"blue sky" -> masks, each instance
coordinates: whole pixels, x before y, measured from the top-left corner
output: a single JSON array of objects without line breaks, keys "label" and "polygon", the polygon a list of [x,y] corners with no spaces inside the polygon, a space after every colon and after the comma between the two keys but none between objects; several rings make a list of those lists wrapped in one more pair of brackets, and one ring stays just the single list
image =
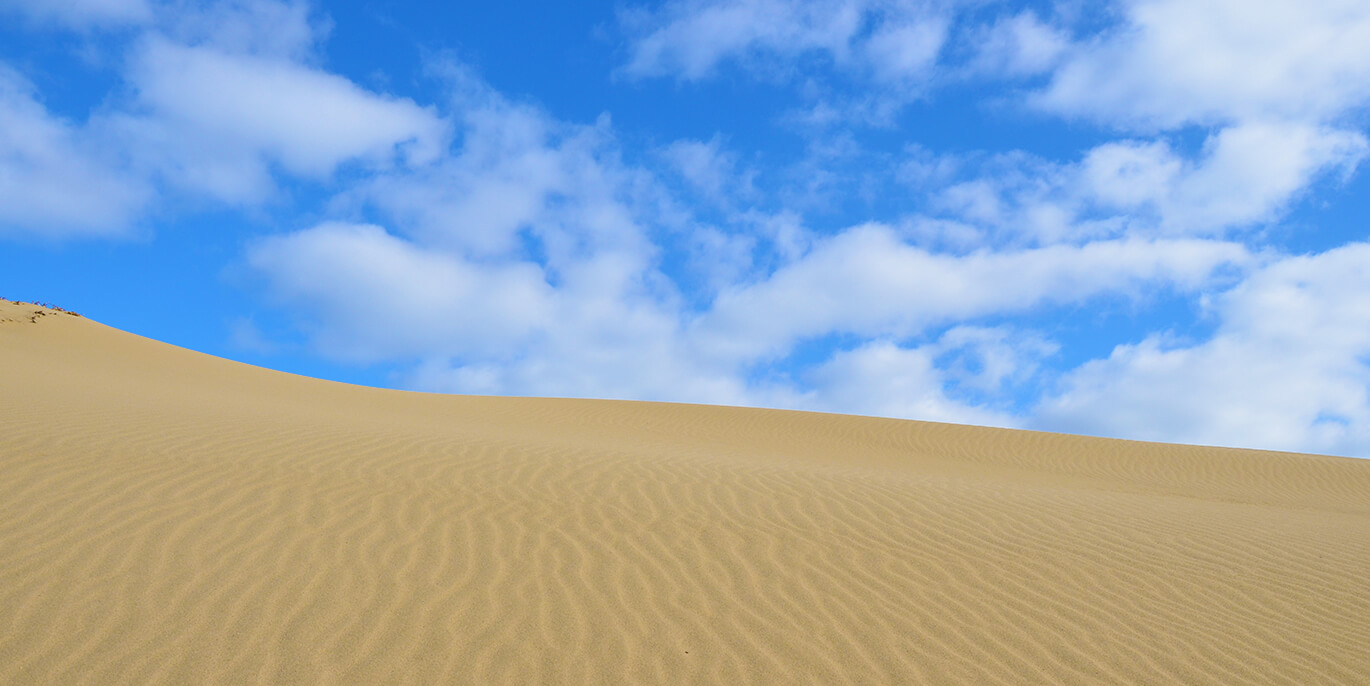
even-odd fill
[{"label": "blue sky", "polygon": [[1360,1],[1129,0],[1120,2],[678,0],[662,3],[421,3],[141,0],[0,0],[0,297],[50,301],[135,333],[254,364],[357,383],[439,392],[629,398],[809,409],[1234,446],[1370,456],[1370,183],[1361,167],[1370,149],[1370,5]]}]

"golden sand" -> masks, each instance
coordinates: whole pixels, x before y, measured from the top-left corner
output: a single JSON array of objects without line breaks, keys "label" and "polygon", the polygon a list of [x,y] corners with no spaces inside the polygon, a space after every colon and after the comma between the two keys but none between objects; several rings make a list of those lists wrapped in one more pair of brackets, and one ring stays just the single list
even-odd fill
[{"label": "golden sand", "polygon": [[269,371],[180,349],[37,306],[0,302],[0,684],[604,684],[1370,684],[1370,460],[1194,447],[824,414],[652,403],[445,396],[356,387]]}]

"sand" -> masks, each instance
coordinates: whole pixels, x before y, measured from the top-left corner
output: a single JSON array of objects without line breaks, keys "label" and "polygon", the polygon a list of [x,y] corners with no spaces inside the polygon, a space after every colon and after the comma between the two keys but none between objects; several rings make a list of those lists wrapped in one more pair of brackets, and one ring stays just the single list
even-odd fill
[{"label": "sand", "polygon": [[1181,446],[851,416],[659,403],[448,396],[357,387],[265,370],[184,350],[34,305],[0,302],[0,684],[682,684],[1370,684],[1370,460]]}]

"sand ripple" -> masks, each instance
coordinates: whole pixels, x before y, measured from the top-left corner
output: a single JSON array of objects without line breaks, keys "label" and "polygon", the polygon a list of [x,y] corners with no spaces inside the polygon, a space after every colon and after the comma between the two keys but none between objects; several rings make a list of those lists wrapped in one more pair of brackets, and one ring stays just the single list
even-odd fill
[{"label": "sand ripple", "polygon": [[1370,461],[1150,444],[827,415],[621,402],[445,397],[356,388],[263,371],[165,346],[79,319],[0,316],[0,356],[0,678],[10,684],[287,683],[1364,684],[1370,676]]}]

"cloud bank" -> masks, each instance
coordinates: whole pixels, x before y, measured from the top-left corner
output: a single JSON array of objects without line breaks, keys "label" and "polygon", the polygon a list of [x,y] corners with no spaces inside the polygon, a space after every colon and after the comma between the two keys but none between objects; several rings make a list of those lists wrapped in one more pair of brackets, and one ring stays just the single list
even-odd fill
[{"label": "cloud bank", "polygon": [[[580,122],[491,86],[469,65],[442,52],[427,58],[424,93],[389,93],[329,67],[327,18],[310,5],[262,0],[195,5],[107,0],[57,4],[7,1],[0,10],[35,32],[64,32],[115,46],[118,87],[88,112],[57,112],[20,66],[0,63],[0,235],[31,242],[155,237],[158,225],[185,205],[236,213],[246,227],[239,259],[262,301],[289,313],[313,354],[345,364],[392,364],[397,386],[468,393],[611,397],[774,406],[1076,431],[1140,438],[1370,455],[1370,341],[1359,326],[1370,314],[1364,231],[1306,255],[1281,241],[1301,228],[1287,220],[1356,178],[1368,149],[1365,113],[1370,94],[1370,12],[1361,2],[1122,1],[1097,16],[1068,3],[1052,8],[835,0],[679,0],[617,14],[617,89],[663,81],[702,92],[722,81],[760,84],[793,96],[771,116],[796,142],[789,158],[766,151],[735,130],[696,137],[660,137],[623,129],[611,112]],[[952,150],[907,122],[944,98],[980,101],[1002,127],[1059,126],[1055,146]],[[297,211],[266,227],[253,219],[274,206]],[[274,350],[268,333],[251,329],[255,349]]]}]

